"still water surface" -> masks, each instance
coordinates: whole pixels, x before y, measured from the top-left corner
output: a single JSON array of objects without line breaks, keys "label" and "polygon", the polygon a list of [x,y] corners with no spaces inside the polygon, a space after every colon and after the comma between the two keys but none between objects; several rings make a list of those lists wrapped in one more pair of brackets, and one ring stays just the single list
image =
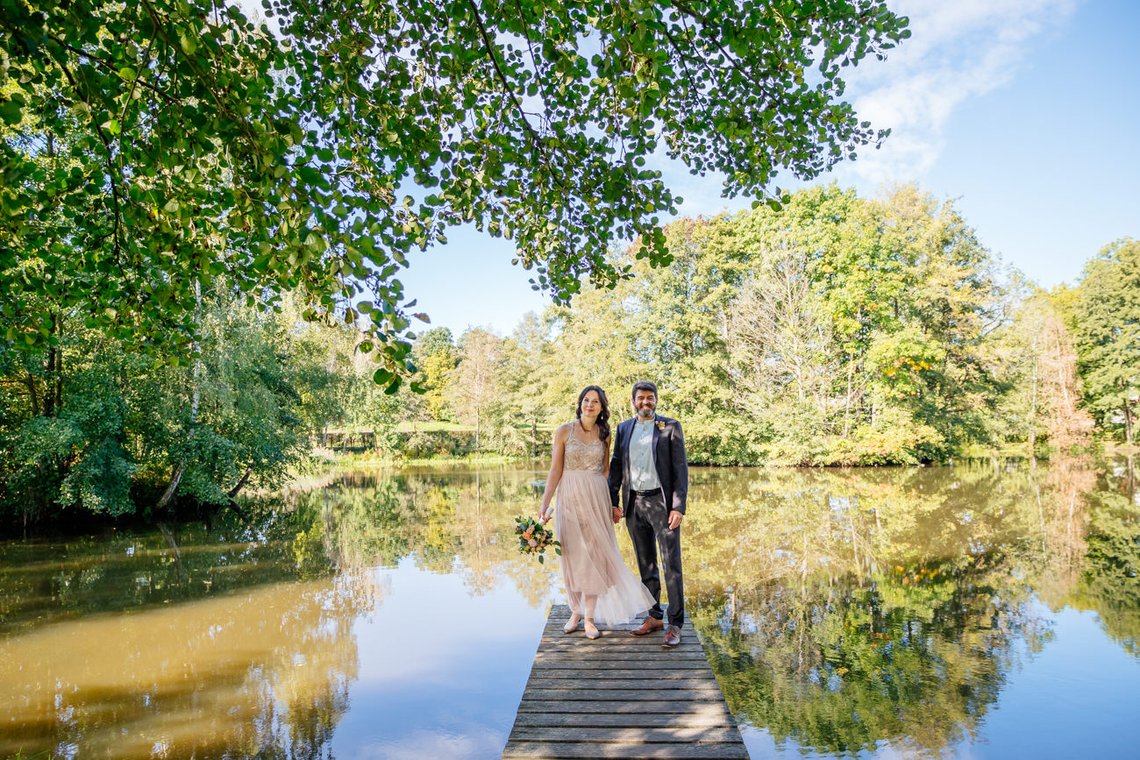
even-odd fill
[{"label": "still water surface", "polygon": [[[493,468],[358,473],[340,477],[326,487],[225,513],[212,525],[189,524],[61,541],[0,543],[0,757],[196,757],[497,758],[507,738],[550,603],[562,600],[556,563],[541,565],[515,551],[512,516],[535,511],[539,469]],[[1134,469],[1125,461],[1100,471],[1078,461],[1051,465],[859,470],[694,470],[684,544],[689,614],[754,757],[1137,757],[1140,739],[1140,506]]]}]

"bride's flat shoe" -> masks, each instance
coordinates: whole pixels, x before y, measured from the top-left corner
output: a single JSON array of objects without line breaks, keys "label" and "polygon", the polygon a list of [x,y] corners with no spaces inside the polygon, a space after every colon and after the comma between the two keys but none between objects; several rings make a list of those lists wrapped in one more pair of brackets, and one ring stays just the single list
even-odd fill
[{"label": "bride's flat shoe", "polygon": [[585,620],[585,634],[588,639],[594,640],[599,638],[602,635],[590,619]]},{"label": "bride's flat shoe", "polygon": [[564,633],[569,634],[577,630],[578,626],[581,621],[581,617],[578,613],[574,613],[569,620],[564,626],[563,629]]}]

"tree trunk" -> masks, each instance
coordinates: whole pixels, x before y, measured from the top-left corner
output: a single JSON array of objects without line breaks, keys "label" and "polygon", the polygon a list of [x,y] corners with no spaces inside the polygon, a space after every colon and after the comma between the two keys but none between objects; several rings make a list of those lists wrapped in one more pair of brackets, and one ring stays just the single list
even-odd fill
[{"label": "tree trunk", "polygon": [[183,583],[189,578],[183,564],[179,546],[175,537],[168,527],[163,523],[159,522],[158,526],[171,547],[175,557],[179,580]]},{"label": "tree trunk", "polygon": [[1031,389],[1031,398],[1028,428],[1029,456],[1031,460],[1035,457],[1037,408],[1038,365],[1039,361],[1039,356],[1037,350],[1037,340],[1035,336],[1032,342],[1033,362]]},{"label": "tree trunk", "polygon": [[62,328],[62,321],[57,313],[53,318],[53,330],[60,342],[55,354],[54,381],[54,405],[57,412],[62,409],[63,365]]},{"label": "tree trunk", "polygon": [[1053,334],[1055,345],[1054,350],[1058,358],[1056,367],[1057,383],[1061,393],[1066,414],[1071,415],[1073,408],[1069,390],[1069,379],[1066,375],[1067,361],[1067,353],[1062,338],[1064,334],[1062,327],[1055,329]]},{"label": "tree trunk", "polygon": [[844,416],[844,424],[843,439],[848,438],[850,429],[850,414],[854,364],[853,358],[849,354],[848,361],[847,386],[846,392]]},{"label": "tree trunk", "polygon": [[36,417],[40,416],[40,408],[39,397],[36,386],[35,376],[29,371],[26,376],[25,383],[28,389],[32,411],[32,416]]},{"label": "tree trunk", "polygon": [[[57,412],[56,401],[56,389],[55,376],[57,345],[49,346],[45,370],[46,380],[46,384],[43,403],[44,416],[51,418],[56,416]],[[54,335],[55,329],[54,317],[53,322],[52,332]]]},{"label": "tree trunk", "polygon": [[1130,399],[1124,398],[1122,406],[1124,416],[1125,438],[1126,442],[1130,447],[1133,443],[1133,419]]},{"label": "tree trunk", "polygon": [[175,468],[170,482],[156,505],[156,509],[163,509],[171,502],[185,471],[185,462],[178,464]]},{"label": "tree trunk", "polygon": [[[187,437],[188,442],[194,438],[196,419],[200,403],[200,385],[201,361],[196,359],[193,366],[190,418],[190,427]],[[175,494],[186,469],[186,461],[181,461],[176,465],[169,484],[157,504],[156,509],[164,509],[170,502]]]},{"label": "tree trunk", "polygon": [[245,471],[245,472],[234,487],[229,491],[227,492],[227,496],[231,499],[233,499],[245,485],[252,474],[252,466]]}]

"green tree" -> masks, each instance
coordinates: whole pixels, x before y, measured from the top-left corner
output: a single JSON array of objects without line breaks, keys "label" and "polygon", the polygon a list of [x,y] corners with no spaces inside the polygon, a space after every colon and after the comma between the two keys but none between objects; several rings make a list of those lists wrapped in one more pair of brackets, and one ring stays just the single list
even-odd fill
[{"label": "green tree", "polygon": [[1076,350],[1073,337],[1057,304],[1057,294],[1040,291],[1032,294],[1018,305],[1009,323],[997,331],[990,342],[995,376],[1005,387],[987,424],[995,441],[1025,442],[1032,456],[1040,444],[1045,441],[1052,450],[1065,453],[1086,443],[1094,422],[1081,406],[1082,388],[1076,369]]},{"label": "green tree", "polygon": [[500,365],[502,361],[503,339],[491,332],[481,328],[470,328],[460,336],[458,348],[459,360],[448,382],[453,391],[450,396],[453,414],[458,420],[474,427],[475,448],[478,452],[486,442],[483,437],[490,431],[495,438],[498,418],[497,412],[502,403],[502,389],[500,383]]},{"label": "green tree", "polygon": [[[131,404],[140,428],[131,430],[146,453],[141,459],[147,479],[166,486],[158,505],[163,507],[177,493],[207,504],[222,504],[234,498],[247,484],[278,485],[284,480],[286,466],[300,456],[307,443],[301,423],[302,398],[295,385],[296,375],[286,363],[289,324],[285,320],[265,319],[239,301],[210,299],[203,303],[201,355],[192,367],[180,366],[160,369],[153,381],[166,414],[146,408],[143,398]],[[174,473],[164,484],[159,473]],[[155,425],[161,425],[162,435],[155,435]]]},{"label": "green tree", "polygon": [[[528,312],[512,334],[503,342],[503,358],[500,372],[503,395],[504,428],[508,435],[506,444],[511,453],[534,458],[548,437],[545,428],[551,420],[554,409],[548,399],[548,388],[555,374],[561,370],[552,351],[551,329],[553,320],[541,318],[533,312]],[[540,435],[539,426],[544,429]]]},{"label": "green tree", "polygon": [[[814,293],[822,300],[820,317],[829,327],[834,343],[834,360],[840,360],[838,381],[832,376],[829,385],[842,382],[842,439],[848,440],[866,416],[865,400],[868,379],[864,371],[863,359],[881,315],[879,304],[889,302],[895,293],[903,292],[896,266],[886,263],[880,240],[882,227],[873,206],[857,196],[854,191],[830,186],[806,190],[793,197],[787,215],[756,214],[747,226],[758,245],[779,251],[787,247],[784,241],[795,240],[797,249],[806,256],[805,269]],[[840,410],[820,410],[826,419]]]},{"label": "green tree", "polygon": [[662,412],[683,418],[693,461],[709,463],[864,464],[929,462],[986,439],[988,413],[1002,392],[993,375],[986,339],[1004,317],[1004,294],[992,270],[993,261],[951,203],[940,203],[912,187],[901,187],[883,201],[864,199],[830,185],[792,194],[779,212],[766,207],[711,219],[684,219],[664,228],[673,260],[668,268],[654,270],[642,258],[638,244],[613,254],[614,264],[637,275],[612,289],[586,288],[575,297],[571,311],[552,311],[556,324],[553,355],[561,370],[547,386],[557,404],[557,386],[568,396],[590,381],[610,388],[614,410],[625,414],[624,396],[632,381],[648,376],[661,386]]},{"label": "green tree", "polygon": [[[189,365],[157,363],[152,356],[137,352],[130,341],[117,340],[74,319],[59,321],[56,344],[31,351],[0,350],[4,407],[0,420],[0,517],[18,517],[30,522],[69,513],[117,516],[134,512],[162,513],[183,504],[226,504],[249,484],[276,485],[308,449],[305,420],[320,417],[305,404],[319,402],[307,391],[324,364],[311,364],[314,344],[352,346],[353,332],[344,330],[321,341],[296,330],[296,321],[287,314],[263,314],[231,296],[202,298],[196,359]],[[383,396],[364,373],[355,386]],[[51,363],[57,375],[49,385],[40,372]],[[342,395],[331,399],[341,405],[351,404],[352,398]],[[50,394],[50,409],[43,401]]]},{"label": "green tree", "polygon": [[413,349],[413,358],[422,373],[423,401],[427,413],[430,419],[436,421],[448,421],[450,417],[450,410],[447,397],[449,376],[457,362],[456,350],[451,331],[445,327],[436,327],[428,330],[419,335]]},{"label": "green tree", "polygon": [[748,416],[759,423],[758,437],[772,441],[767,453],[770,461],[798,464],[816,461],[825,455],[824,442],[817,432],[829,428],[829,401],[839,368],[834,357],[833,327],[822,298],[813,285],[807,255],[789,234],[777,233],[759,244],[753,271],[742,284],[732,308],[730,327],[730,349],[733,366],[732,383]]},{"label": "green tree", "polygon": [[1084,385],[1086,405],[1105,430],[1122,431],[1125,442],[1131,445],[1135,439],[1136,410],[1140,404],[1140,241],[1125,238],[1108,245],[1086,266],[1075,308],[1075,329],[1080,372]]},{"label": "green tree", "polygon": [[639,278],[613,294],[614,308],[633,324],[625,349],[663,383],[663,397],[675,399],[697,461],[746,464],[762,459],[789,464],[910,463],[940,459],[985,435],[986,410],[998,392],[984,361],[985,336],[1000,320],[1001,292],[991,271],[992,261],[951,203],[941,203],[911,187],[900,188],[883,201],[866,200],[833,186],[798,191],[778,212],[766,207],[712,220],[685,220],[665,228],[675,259],[667,270],[639,269],[636,246],[626,254]]},{"label": "green tree", "polygon": [[549,362],[552,370],[549,381],[544,384],[544,399],[549,411],[547,421],[555,426],[574,418],[578,393],[588,385],[598,385],[606,392],[610,407],[612,427],[631,414],[630,391],[635,380],[653,378],[657,368],[650,365],[648,356],[637,346],[637,336],[642,329],[639,323],[640,315],[632,306],[632,293],[638,281],[628,279],[612,289],[587,287],[574,297],[572,307],[553,307],[548,310],[554,336]]},{"label": "green tree", "polygon": [[558,299],[579,291],[582,276],[608,285],[624,274],[607,256],[611,239],[642,237],[642,256],[659,265],[670,260],[658,219],[679,201],[645,159],[661,151],[693,172],[722,171],[728,194],[782,195],[769,184],[781,170],[809,179],[885,136],[859,120],[844,96],[844,67],[884,54],[907,35],[906,22],[879,0],[843,0],[825,8],[723,0],[667,6],[587,1],[507,3],[445,0],[407,5],[273,0],[266,4],[267,24],[253,25],[238,6],[195,0],[146,0],[142,2],[6,0],[0,19],[0,116],[3,187],[0,197],[0,310],[9,340],[31,345],[51,341],[51,314],[42,299],[123,337],[186,348],[198,330],[194,295],[221,276],[250,299],[272,302],[284,291],[303,290],[310,318],[364,323],[381,351],[377,381],[395,386],[410,371],[410,309],[397,275],[410,250],[442,239],[445,227],[464,221],[517,242],[519,261]]},{"label": "green tree", "polygon": [[[862,423],[852,440],[854,461],[918,462],[941,459],[967,442],[984,440],[987,405],[997,392],[983,359],[982,345],[987,333],[1000,323],[1000,289],[992,271],[992,259],[950,201],[940,202],[910,185],[895,189],[884,201],[869,203],[863,215],[875,225],[869,243],[856,246],[856,256],[820,257],[819,264],[830,271],[829,302],[840,307],[836,316],[855,330],[847,330],[855,362],[848,371],[862,374],[864,392],[851,422]],[[861,273],[848,280],[847,273]]]},{"label": "green tree", "polygon": [[339,429],[346,420],[348,407],[346,403],[354,377],[351,372],[350,358],[336,342],[329,329],[301,327],[296,340],[295,369],[295,381],[303,403],[301,419],[305,432],[317,437],[321,446],[326,446],[329,429]]}]

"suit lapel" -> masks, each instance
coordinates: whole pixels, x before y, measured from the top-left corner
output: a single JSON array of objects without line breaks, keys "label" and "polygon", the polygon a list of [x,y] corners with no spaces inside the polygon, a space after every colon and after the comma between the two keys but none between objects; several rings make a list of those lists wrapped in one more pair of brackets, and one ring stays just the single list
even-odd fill
[{"label": "suit lapel", "polygon": [[634,426],[633,420],[629,420],[622,424],[625,428],[624,436],[620,432],[621,426],[619,426],[619,443],[623,448],[622,464],[623,468],[623,487],[625,491],[625,498],[628,500],[631,478],[630,448]]},{"label": "suit lapel", "polygon": [[659,478],[661,477],[661,470],[658,461],[658,452],[657,448],[660,434],[660,428],[658,424],[658,416],[655,414],[652,425],[652,442],[651,451],[653,464]]}]

